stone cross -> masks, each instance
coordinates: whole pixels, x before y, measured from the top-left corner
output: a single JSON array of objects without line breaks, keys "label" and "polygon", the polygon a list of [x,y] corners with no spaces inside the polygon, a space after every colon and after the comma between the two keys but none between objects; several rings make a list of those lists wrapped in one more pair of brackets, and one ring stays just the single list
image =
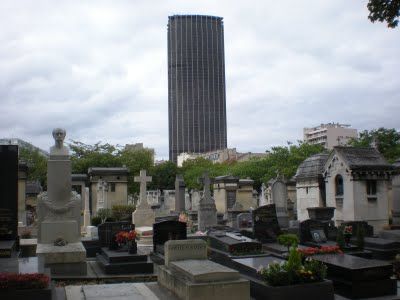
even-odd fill
[{"label": "stone cross", "polygon": [[146,194],[147,189],[146,184],[147,186],[147,182],[151,182],[152,181],[152,177],[150,176],[146,176],[146,170],[140,170],[140,176],[135,176],[134,179],[135,182],[139,182],[140,184],[140,202],[138,206],[138,208],[145,208],[149,207],[147,200],[147,192]]},{"label": "stone cross", "polygon": [[207,200],[211,199],[210,187],[211,181],[209,177],[209,176],[208,172],[204,172],[202,178],[201,176],[200,181],[203,185],[203,190],[204,192],[203,197],[206,201]]}]

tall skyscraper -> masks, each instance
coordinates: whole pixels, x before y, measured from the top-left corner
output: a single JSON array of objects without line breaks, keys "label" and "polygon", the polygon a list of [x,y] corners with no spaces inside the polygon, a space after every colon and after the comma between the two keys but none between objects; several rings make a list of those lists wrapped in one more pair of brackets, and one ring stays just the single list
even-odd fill
[{"label": "tall skyscraper", "polygon": [[224,45],[223,22],[221,17],[193,15],[175,15],[169,17],[168,26],[168,91],[169,113],[169,159],[176,163],[178,154],[184,152],[191,152],[198,153],[227,148],[226,111],[225,78]]}]

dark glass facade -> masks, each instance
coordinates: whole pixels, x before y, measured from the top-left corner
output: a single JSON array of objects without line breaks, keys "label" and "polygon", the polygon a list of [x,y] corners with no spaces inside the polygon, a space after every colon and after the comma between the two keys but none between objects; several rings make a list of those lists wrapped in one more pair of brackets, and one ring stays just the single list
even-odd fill
[{"label": "dark glass facade", "polygon": [[191,152],[198,153],[227,148],[226,115],[224,44],[223,22],[221,17],[193,15],[175,15],[169,17],[168,28],[168,92],[169,114],[169,159],[176,163],[178,155],[183,152]]}]

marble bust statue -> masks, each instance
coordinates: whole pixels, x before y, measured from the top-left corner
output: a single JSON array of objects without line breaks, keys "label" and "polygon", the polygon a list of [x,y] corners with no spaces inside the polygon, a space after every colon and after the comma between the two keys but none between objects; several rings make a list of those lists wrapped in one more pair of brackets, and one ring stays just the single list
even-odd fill
[{"label": "marble bust statue", "polygon": [[69,154],[69,150],[63,143],[64,140],[66,135],[66,131],[64,129],[60,128],[55,128],[52,132],[53,137],[55,141],[55,145],[50,148],[50,155],[63,156],[68,156]]}]

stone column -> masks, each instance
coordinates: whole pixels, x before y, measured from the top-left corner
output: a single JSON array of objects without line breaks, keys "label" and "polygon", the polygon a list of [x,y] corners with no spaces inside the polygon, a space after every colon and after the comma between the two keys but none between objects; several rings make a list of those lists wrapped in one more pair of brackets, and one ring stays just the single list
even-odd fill
[{"label": "stone column", "polygon": [[181,176],[180,174],[176,176],[175,187],[175,211],[179,213],[183,211],[185,211],[185,184],[182,174]]}]

